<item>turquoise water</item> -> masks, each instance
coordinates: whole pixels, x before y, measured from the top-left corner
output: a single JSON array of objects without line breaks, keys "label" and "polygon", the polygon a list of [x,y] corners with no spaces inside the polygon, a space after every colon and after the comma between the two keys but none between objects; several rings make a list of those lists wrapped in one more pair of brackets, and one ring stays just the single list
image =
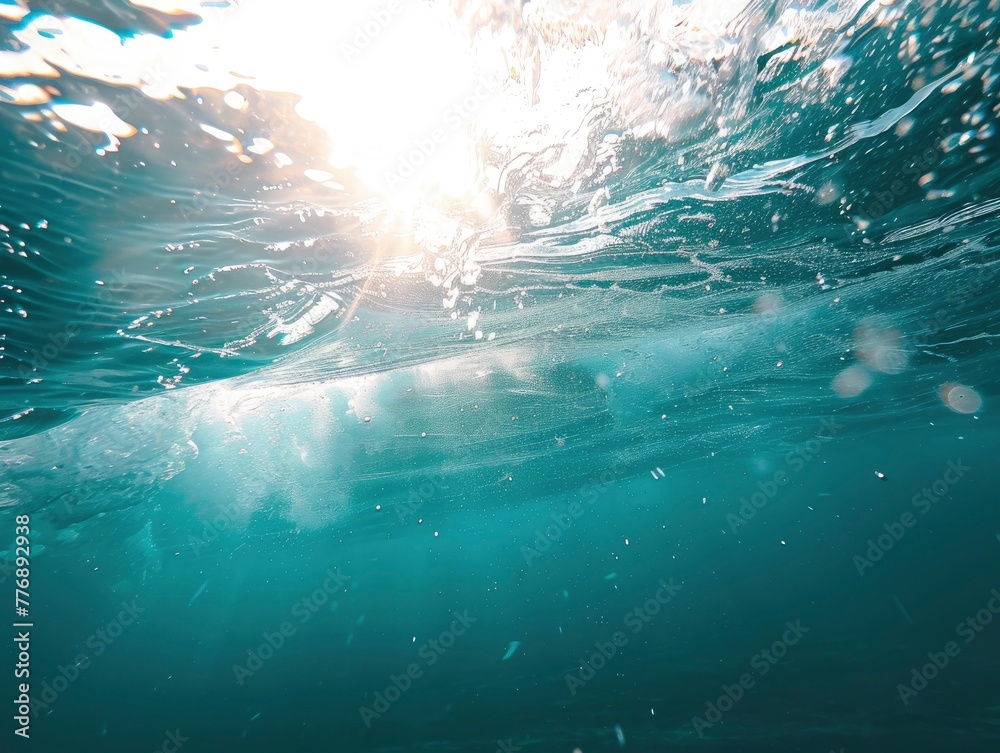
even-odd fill
[{"label": "turquoise water", "polygon": [[1000,516],[996,504],[998,357],[997,13],[987,2],[923,3],[388,3],[333,10],[317,3],[114,3],[0,3],[0,461],[0,583],[6,610],[5,691],[12,702],[2,749],[49,751],[709,751],[990,751],[1000,739]]}]

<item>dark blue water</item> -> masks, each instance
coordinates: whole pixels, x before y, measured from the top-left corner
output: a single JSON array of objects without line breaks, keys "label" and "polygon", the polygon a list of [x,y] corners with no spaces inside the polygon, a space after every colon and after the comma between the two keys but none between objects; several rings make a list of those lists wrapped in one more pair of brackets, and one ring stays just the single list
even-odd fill
[{"label": "dark blue water", "polygon": [[555,2],[311,3],[108,2],[0,4],[0,573],[9,709],[1,750],[72,751],[665,751],[995,751],[1000,733],[1000,512],[996,506],[1000,213],[996,152],[999,14],[988,2],[624,3]]}]

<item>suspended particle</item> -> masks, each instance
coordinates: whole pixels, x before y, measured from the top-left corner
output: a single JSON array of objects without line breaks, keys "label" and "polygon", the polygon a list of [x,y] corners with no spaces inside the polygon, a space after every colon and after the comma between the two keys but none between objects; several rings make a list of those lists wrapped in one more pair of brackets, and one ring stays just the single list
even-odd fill
[{"label": "suspended particle", "polygon": [[961,414],[971,414],[979,411],[983,403],[981,396],[973,388],[957,383],[946,383],[939,388],[939,395],[943,403],[950,409]]}]

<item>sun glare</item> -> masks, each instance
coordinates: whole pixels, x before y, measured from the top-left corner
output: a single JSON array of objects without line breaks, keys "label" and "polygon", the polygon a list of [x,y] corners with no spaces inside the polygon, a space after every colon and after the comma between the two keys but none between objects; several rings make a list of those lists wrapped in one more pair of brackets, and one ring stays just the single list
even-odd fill
[{"label": "sun glare", "polygon": [[[71,17],[38,15],[16,33],[27,48],[4,64],[24,68],[26,73],[48,71],[50,62],[94,79],[137,86],[148,96],[161,99],[183,96],[182,90],[216,89],[225,92],[244,84],[263,92],[291,93],[298,96],[297,115],[316,123],[329,135],[332,151],[324,156],[332,168],[351,169],[375,192],[385,197],[389,205],[410,206],[429,191],[455,197],[469,194],[476,182],[474,131],[503,85],[504,69],[484,73],[452,17],[432,4],[410,0],[365,0],[361,2],[320,4],[312,0],[249,0],[226,7],[201,7],[200,3],[177,0],[155,6],[200,14],[204,22],[173,33],[169,38],[141,34],[121,41],[99,26]],[[128,135],[129,125],[116,122],[110,132]]]},{"label": "sun glare", "polygon": [[[463,192],[471,188],[473,147],[469,136],[496,86],[491,81],[477,78],[470,49],[453,29],[425,3],[370,1],[355,4],[320,6],[299,14],[282,9],[283,19],[298,19],[289,29],[275,28],[267,15],[246,7],[248,25],[259,29],[229,36],[233,41],[269,38],[272,49],[262,71],[253,73],[260,88],[293,92],[301,96],[297,114],[322,126],[333,145],[328,159],[333,168],[352,168],[375,192],[404,201],[415,192],[435,187],[448,192]],[[322,52],[303,57],[301,50]]]},{"label": "sun glare", "polygon": [[[503,84],[494,76],[478,72],[468,42],[430,5],[410,0],[370,1],[359,3],[322,5],[302,1],[302,13],[291,12],[283,3],[279,13],[269,12],[262,3],[247,3],[232,11],[237,17],[222,26],[224,37],[218,45],[240,64],[235,70],[252,77],[250,84],[261,90],[292,92],[301,97],[296,113],[320,126],[329,136],[333,151],[326,157],[332,168],[352,170],[372,191],[384,197],[390,209],[411,210],[430,192],[456,198],[473,194],[476,182],[474,130]],[[257,47],[261,39],[268,39],[266,59]]]}]

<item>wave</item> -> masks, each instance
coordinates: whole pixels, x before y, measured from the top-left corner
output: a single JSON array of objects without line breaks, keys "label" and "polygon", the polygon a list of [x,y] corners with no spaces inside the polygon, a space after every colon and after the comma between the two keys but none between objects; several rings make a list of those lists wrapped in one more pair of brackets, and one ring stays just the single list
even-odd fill
[{"label": "wave", "polygon": [[[941,385],[958,384],[984,398],[993,394],[997,255],[995,138],[998,22],[987,3],[844,2],[764,3],[429,2],[311,10],[319,19],[264,3],[110,3],[53,14],[24,3],[0,5],[0,124],[10,149],[0,199],[3,316],[1,439],[7,468],[2,503],[48,509],[59,529],[153,502],[163,485],[199,486],[211,468],[223,468],[224,492],[249,517],[278,485],[297,525],[323,525],[393,483],[402,489],[435,468],[457,489],[518,484],[554,491],[585,483],[596,466],[634,473],[753,444],[790,445],[808,438],[808,423],[835,414],[863,428],[929,408],[954,409]],[[404,45],[385,68],[380,45]]]}]

